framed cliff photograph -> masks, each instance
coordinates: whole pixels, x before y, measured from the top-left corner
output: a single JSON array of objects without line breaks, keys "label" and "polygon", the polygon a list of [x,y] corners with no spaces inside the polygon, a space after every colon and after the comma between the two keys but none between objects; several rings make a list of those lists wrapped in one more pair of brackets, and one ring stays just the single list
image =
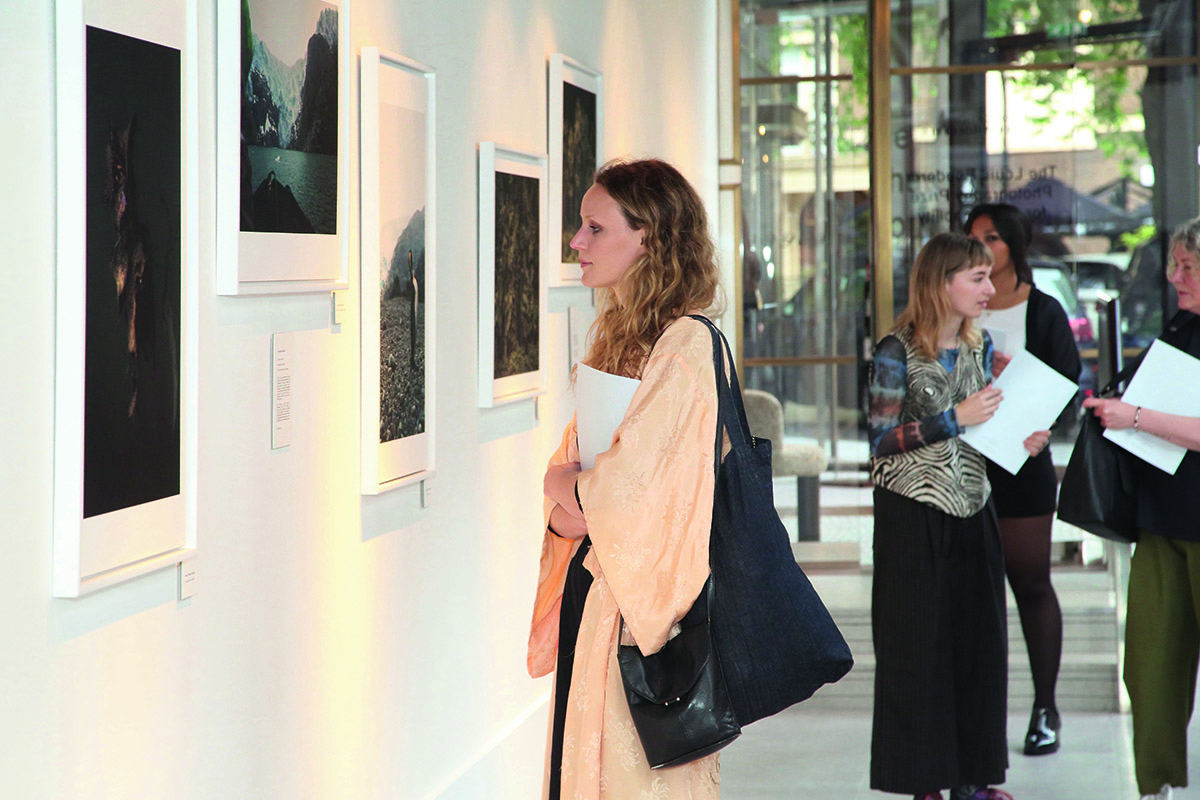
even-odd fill
[{"label": "framed cliff photograph", "polygon": [[430,477],[434,469],[434,428],[436,268],[435,147],[435,73],[431,67],[372,47],[363,47],[360,60],[361,359],[362,493],[375,494]]},{"label": "framed cliff photograph", "polygon": [[478,292],[479,330],[479,406],[490,407],[532,397],[545,392],[545,350],[547,319],[547,293],[543,262],[547,249],[547,168],[545,155],[503,148],[489,141],[479,146],[479,283]]},{"label": "framed cliff photograph", "polygon": [[580,224],[579,209],[583,195],[591,185],[595,172],[603,162],[603,82],[601,73],[562,54],[550,56],[548,80],[548,139],[549,161],[551,246],[554,252],[554,279],[557,284],[576,285],[581,279],[578,255],[569,244]]},{"label": "framed cliff photograph", "polygon": [[167,0],[155,4],[61,0],[56,4],[57,242],[53,595],[73,598],[184,561],[195,553],[196,383],[198,224],[198,87],[195,37],[197,14],[196,0]]},{"label": "framed cliff photograph", "polygon": [[347,286],[348,159],[350,133],[346,99],[348,77],[352,72],[348,43],[347,0],[232,0],[219,4],[217,20],[217,291],[224,295],[269,294],[326,291]]}]

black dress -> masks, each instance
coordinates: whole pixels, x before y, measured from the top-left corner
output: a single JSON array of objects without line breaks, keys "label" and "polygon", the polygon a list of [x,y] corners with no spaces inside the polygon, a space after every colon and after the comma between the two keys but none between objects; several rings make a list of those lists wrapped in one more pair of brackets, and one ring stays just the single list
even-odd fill
[{"label": "black dress", "polygon": [[593,580],[591,573],[582,565],[590,546],[590,537],[585,536],[568,566],[560,608],[559,627],[559,641],[556,665],[555,694],[551,742],[549,799],[559,800],[561,791],[561,778],[563,737],[577,638],[587,595]]}]

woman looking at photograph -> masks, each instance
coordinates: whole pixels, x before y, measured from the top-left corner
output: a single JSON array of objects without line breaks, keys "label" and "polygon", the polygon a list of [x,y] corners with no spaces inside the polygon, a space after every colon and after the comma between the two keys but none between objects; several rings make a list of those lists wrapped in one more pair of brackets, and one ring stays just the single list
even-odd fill
[{"label": "woman looking at photograph", "polygon": [[[988,785],[1004,782],[1007,765],[1007,640],[1003,558],[984,457],[958,437],[964,429],[990,420],[1003,398],[992,386],[992,344],[974,325],[993,295],[991,253],[984,245],[959,234],[936,234],[920,251],[911,270],[908,306],[876,348],[870,394],[869,434],[874,495],[874,566],[872,616],[876,669],[870,777],[871,789],[911,795],[918,800],[945,800],[941,790],[949,788],[952,800],[1011,800],[1011,795]],[[1024,441],[1026,450],[1035,455],[1044,447],[1049,432],[1039,431]]]},{"label": "woman looking at photograph", "polygon": [[717,294],[718,272],[705,212],[697,193],[676,169],[660,160],[609,162],[597,174],[581,205],[582,225],[570,244],[579,253],[583,284],[599,290],[600,309],[584,364],[605,372],[641,380],[608,451],[599,455],[593,468],[581,471],[575,420],[568,425],[544,478],[546,524],[527,666],[534,677],[556,671],[544,793],[546,798],[717,798],[719,793],[718,754],[676,767],[651,770],[632,722],[616,658],[622,620],[643,655],[657,652],[700,593],[709,573],[708,553],[714,486],[714,446],[718,412],[712,342],[707,325],[685,316],[712,307]]},{"label": "woman looking at photograph", "polygon": [[[1017,603],[1034,685],[1034,702],[1022,752],[1030,756],[1052,753],[1059,749],[1061,721],[1054,697],[1062,652],[1063,629],[1061,609],[1050,577],[1051,535],[1057,496],[1057,477],[1048,446],[1024,464],[1015,476],[989,460],[986,466],[998,517],[1007,577]],[[994,258],[990,278],[995,291],[978,323],[990,331],[1003,331],[1004,343],[995,350],[995,373],[997,378],[1015,353],[1024,349],[1073,382],[1078,382],[1082,363],[1064,310],[1056,300],[1036,288],[1026,253],[1033,234],[1028,218],[1017,207],[1006,204],[982,204],[971,210],[964,228],[970,237],[988,246]]]}]

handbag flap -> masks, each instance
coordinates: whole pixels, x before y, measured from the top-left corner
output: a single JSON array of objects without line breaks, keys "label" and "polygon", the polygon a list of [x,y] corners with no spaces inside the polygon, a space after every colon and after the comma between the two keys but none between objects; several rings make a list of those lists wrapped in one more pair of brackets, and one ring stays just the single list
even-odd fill
[{"label": "handbag flap", "polygon": [[711,638],[708,622],[683,629],[676,637],[667,641],[660,650],[650,656],[643,656],[636,645],[621,645],[618,649],[618,657],[622,678],[627,688],[652,703],[664,705],[674,702],[687,695],[696,684],[711,656]]}]

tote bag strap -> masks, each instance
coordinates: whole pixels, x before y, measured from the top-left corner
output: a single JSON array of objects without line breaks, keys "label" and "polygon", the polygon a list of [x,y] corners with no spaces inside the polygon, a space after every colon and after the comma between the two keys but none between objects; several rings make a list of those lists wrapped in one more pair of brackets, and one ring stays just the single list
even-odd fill
[{"label": "tote bag strap", "polygon": [[[719,469],[723,441],[722,436],[723,431],[728,433],[732,446],[747,445],[753,441],[743,403],[740,386],[732,354],[727,341],[723,335],[708,318],[700,315],[688,315],[694,319],[703,322],[709,329],[713,344],[713,355],[718,397],[718,420],[714,453],[715,469]],[[726,379],[725,360],[724,356],[728,356],[730,367],[728,380]]]}]

